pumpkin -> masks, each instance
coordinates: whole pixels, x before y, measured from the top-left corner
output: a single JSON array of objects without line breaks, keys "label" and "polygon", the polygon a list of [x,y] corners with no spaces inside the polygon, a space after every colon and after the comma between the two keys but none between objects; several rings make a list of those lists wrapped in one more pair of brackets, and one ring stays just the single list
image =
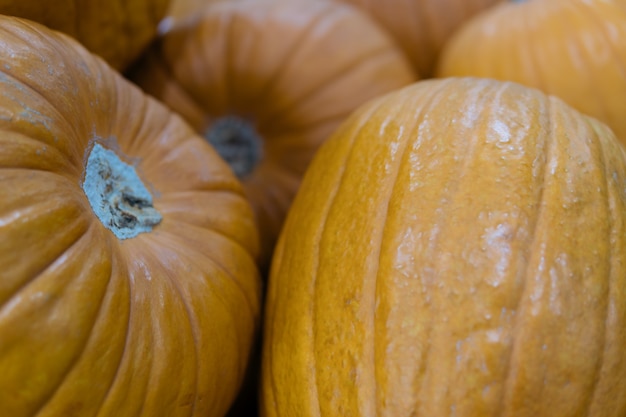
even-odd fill
[{"label": "pumpkin", "polygon": [[156,35],[159,22],[164,17],[171,0],[128,0],[122,1],[100,0],[70,0],[52,1],[30,0],[0,0],[0,14],[22,17],[39,22],[53,29],[67,33],[78,40],[93,52],[103,57],[111,65],[119,70],[123,70],[138,57]]},{"label": "pumpkin", "polygon": [[259,320],[261,280],[255,262],[259,241],[252,210],[237,179],[215,151],[175,114],[123,78],[71,38],[30,21],[2,16],[0,25],[0,251],[0,415],[13,417],[40,416],[223,416],[240,388]]},{"label": "pumpkin", "polygon": [[407,55],[416,71],[424,78],[433,76],[435,65],[442,47],[450,36],[467,20],[478,13],[502,0],[354,0],[339,0],[345,3],[351,4],[364,10],[386,30],[392,35]]},{"label": "pumpkin", "polygon": [[261,238],[260,267],[266,269],[286,212],[299,185],[301,177],[317,148],[353,110],[366,101],[416,81],[408,62],[386,34],[357,9],[330,1],[237,0],[212,2],[192,18],[175,23],[130,74],[132,80],[181,115],[216,148],[244,184],[246,194],[254,209]]},{"label": "pumpkin", "polygon": [[[171,0],[170,5],[166,14],[168,19],[184,19],[188,17],[193,15],[202,9],[207,4],[216,1],[234,1],[232,0]],[[171,24],[171,22],[166,22],[166,24]]]},{"label": "pumpkin", "polygon": [[275,251],[266,301],[262,371],[263,416],[504,416],[617,417],[626,415],[626,152],[607,126],[572,109],[561,100],[515,83],[469,77],[423,81],[364,105],[318,150],[292,205]]},{"label": "pumpkin", "polygon": [[599,119],[611,127],[622,142],[626,143],[626,55],[626,3],[612,0],[528,0],[524,1],[507,1],[470,21],[459,30],[446,46],[442,54],[437,73],[438,77],[457,76],[474,76],[510,80],[540,89],[549,94],[558,96],[580,111]]}]

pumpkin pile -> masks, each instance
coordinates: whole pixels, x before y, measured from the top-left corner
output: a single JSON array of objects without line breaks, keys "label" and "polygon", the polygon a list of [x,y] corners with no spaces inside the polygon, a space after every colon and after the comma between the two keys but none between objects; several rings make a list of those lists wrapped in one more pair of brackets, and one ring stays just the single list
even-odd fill
[{"label": "pumpkin pile", "polygon": [[626,417],[626,5],[622,0],[135,0],[126,2],[66,1],[59,3],[0,1],[0,417],[229,417],[442,416]]}]

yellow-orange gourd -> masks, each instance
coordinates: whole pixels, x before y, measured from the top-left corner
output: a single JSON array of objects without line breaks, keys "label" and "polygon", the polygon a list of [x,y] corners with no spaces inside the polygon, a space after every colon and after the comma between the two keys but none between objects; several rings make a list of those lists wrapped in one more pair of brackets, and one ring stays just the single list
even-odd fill
[{"label": "yellow-orange gourd", "polygon": [[320,149],[305,176],[290,211],[275,251],[267,296],[261,395],[263,417],[400,416],[429,417],[572,417],[576,416],[619,417],[626,415],[626,153],[607,126],[580,113],[555,98],[517,84],[484,79],[454,78],[421,82],[374,101],[358,110]]},{"label": "yellow-orange gourd", "polygon": [[224,416],[241,386],[257,325],[260,307],[260,277],[254,261],[258,250],[258,236],[251,208],[237,179],[215,151],[176,115],[138,89],[70,38],[29,21],[2,16],[0,20],[0,231],[0,417],[188,417]]},{"label": "yellow-orange gourd", "polygon": [[540,89],[546,93],[558,96],[577,109],[601,120],[611,127],[622,143],[626,143],[626,3],[614,0],[526,0],[522,1],[506,1],[469,21],[460,29],[444,48],[436,75],[440,77],[453,76],[473,76],[509,80]]}]

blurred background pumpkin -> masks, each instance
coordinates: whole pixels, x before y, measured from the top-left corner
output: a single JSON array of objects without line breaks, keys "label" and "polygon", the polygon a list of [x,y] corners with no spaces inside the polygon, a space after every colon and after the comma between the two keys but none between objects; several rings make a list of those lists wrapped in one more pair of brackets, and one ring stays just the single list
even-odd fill
[{"label": "blurred background pumpkin", "polygon": [[622,0],[523,0],[504,2],[469,21],[453,36],[442,53],[437,72],[438,77],[459,76],[476,76],[515,81],[560,97],[577,109],[601,120],[612,128],[622,143],[626,144],[626,6]]},{"label": "blurred background pumpkin", "polygon": [[468,19],[481,11],[503,0],[336,0],[354,5],[365,11],[387,31],[391,34],[409,58],[414,68],[422,78],[433,77],[435,65],[441,49],[449,37]]},{"label": "blurred background pumpkin", "polygon": [[52,1],[30,0],[0,0],[0,14],[20,17],[39,22],[53,29],[61,31],[75,38],[91,51],[101,56],[116,69],[123,70],[142,53],[145,48],[157,34],[157,27],[169,7],[170,0],[58,0]]},{"label": "blurred background pumpkin", "polygon": [[229,163],[244,185],[246,194],[254,208],[261,236],[260,266],[266,271],[283,220],[310,160],[319,146],[353,110],[366,101],[409,84],[417,79],[407,60],[388,35],[362,12],[351,6],[331,1],[236,0],[211,2],[189,19],[179,21],[160,37],[156,44],[130,73],[130,78],[147,92],[165,103],[181,115],[214,146]]}]

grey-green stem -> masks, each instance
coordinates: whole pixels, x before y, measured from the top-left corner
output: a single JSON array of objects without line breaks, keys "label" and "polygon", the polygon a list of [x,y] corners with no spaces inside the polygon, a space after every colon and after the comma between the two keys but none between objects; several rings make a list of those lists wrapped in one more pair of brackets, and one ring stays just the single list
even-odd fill
[{"label": "grey-green stem", "polygon": [[215,148],[218,153],[229,165],[238,178],[244,178],[253,172],[262,158],[262,140],[251,123],[241,117],[233,116],[225,116],[214,121],[206,130],[203,135],[209,143]]},{"label": "grey-green stem", "polygon": [[103,225],[114,233],[117,238],[121,240],[134,237],[142,233],[150,232],[162,220],[162,216],[153,206],[152,196],[139,177],[134,167],[122,161],[115,152],[111,151],[96,143],[90,152],[85,170],[85,176],[82,187],[94,212]]}]

